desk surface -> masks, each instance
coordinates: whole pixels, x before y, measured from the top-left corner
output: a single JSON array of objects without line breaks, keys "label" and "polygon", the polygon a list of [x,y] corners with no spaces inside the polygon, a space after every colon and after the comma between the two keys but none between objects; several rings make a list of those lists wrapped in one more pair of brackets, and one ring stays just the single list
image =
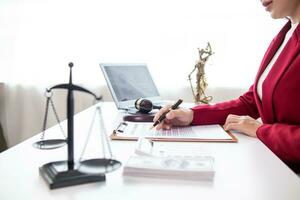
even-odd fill
[{"label": "desk surface", "polygon": [[[38,168],[44,164],[53,161],[66,160],[67,151],[66,146],[59,149],[51,150],[39,150],[32,147],[32,143],[38,140],[41,134],[39,134],[0,154],[0,200],[13,199],[29,199],[33,200],[60,199],[101,199],[105,200],[114,199],[142,200],[166,199],[170,200],[183,199],[209,199],[268,200],[284,199],[293,200],[300,200],[300,178],[295,174],[265,146],[257,139],[249,137],[236,133],[235,136],[239,139],[239,143],[199,143],[195,144],[211,152],[215,158],[215,165],[216,173],[213,181],[208,182],[202,181],[187,181],[144,178],[127,178],[122,176],[123,168],[106,175],[106,182],[98,183],[93,183],[63,188],[54,190],[50,190],[38,172]],[[94,109],[95,108],[91,107],[75,116],[75,157],[79,158],[89,127]],[[132,141],[112,141],[111,145],[114,156],[124,164],[133,153],[136,143]],[[103,109],[104,121],[106,126],[107,134],[110,134],[113,129],[119,121],[121,117],[112,103],[103,103]],[[95,127],[93,132],[85,154],[85,158],[90,157],[94,157],[101,151],[100,144],[100,136]],[[47,137],[55,137],[59,132],[59,128],[55,126],[47,130]],[[65,128],[65,121],[63,125]]]}]

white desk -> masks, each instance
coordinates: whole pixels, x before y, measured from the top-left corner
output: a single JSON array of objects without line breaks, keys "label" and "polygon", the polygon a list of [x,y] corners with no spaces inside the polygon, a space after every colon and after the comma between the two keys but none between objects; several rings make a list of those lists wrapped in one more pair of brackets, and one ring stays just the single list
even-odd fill
[{"label": "white desk", "polygon": [[[39,139],[39,135],[29,139],[14,147],[0,154],[0,200],[24,199],[39,200],[54,199],[58,200],[63,199],[77,200],[81,199],[88,200],[94,199],[113,200],[152,200],[161,199],[166,200],[189,199],[199,199],[260,200],[284,200],[300,200],[300,178],[295,174],[266,147],[257,139],[248,137],[240,134],[235,134],[240,141],[237,143],[197,143],[205,149],[213,153],[215,157],[215,163],[216,173],[213,182],[166,180],[161,179],[131,178],[126,178],[122,176],[122,168],[106,175],[106,182],[94,183],[68,187],[54,190],[50,190],[40,175],[38,168],[44,164],[52,161],[65,160],[67,155],[66,146],[59,149],[51,150],[39,150],[32,147],[32,143]],[[75,116],[75,157],[79,157],[84,142],[94,109],[92,107],[80,113]],[[113,152],[116,158],[124,164],[132,153],[135,147],[135,142],[123,141],[112,141],[111,144]],[[103,113],[108,134],[110,134],[120,118],[120,116],[112,103],[105,103],[103,106]],[[94,134],[88,147],[87,156],[93,156],[97,151],[101,152],[99,140],[96,137],[100,138],[99,134]],[[56,125],[47,131],[47,135],[55,136],[59,131]]]}]

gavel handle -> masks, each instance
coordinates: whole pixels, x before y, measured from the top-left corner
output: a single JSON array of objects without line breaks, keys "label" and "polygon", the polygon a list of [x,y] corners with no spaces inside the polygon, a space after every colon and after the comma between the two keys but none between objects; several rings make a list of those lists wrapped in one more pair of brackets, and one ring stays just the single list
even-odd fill
[{"label": "gavel handle", "polygon": [[159,106],[153,105],[153,109],[158,109],[159,111],[162,107],[163,106]]}]

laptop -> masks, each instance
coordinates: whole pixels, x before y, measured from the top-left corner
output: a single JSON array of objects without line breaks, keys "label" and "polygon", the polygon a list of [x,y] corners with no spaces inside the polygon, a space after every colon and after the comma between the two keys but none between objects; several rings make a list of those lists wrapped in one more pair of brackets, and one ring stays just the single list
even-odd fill
[{"label": "laptop", "polygon": [[106,81],[111,94],[116,105],[118,109],[128,111],[132,110],[136,111],[134,104],[137,98],[145,98],[151,100],[153,104],[157,105],[161,104],[162,100],[155,84],[151,76],[146,64],[132,63],[101,63],[100,66]]}]

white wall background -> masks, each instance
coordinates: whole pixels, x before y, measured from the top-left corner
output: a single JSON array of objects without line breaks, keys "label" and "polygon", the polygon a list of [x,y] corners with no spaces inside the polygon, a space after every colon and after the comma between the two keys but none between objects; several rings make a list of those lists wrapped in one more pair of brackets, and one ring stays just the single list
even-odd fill
[{"label": "white wall background", "polygon": [[[75,82],[91,89],[98,94],[104,94],[106,100],[111,99],[106,87],[99,66],[99,62],[140,62],[147,63],[154,79],[162,96],[168,99],[175,99],[179,96],[183,96],[186,101],[192,101],[187,77],[198,58],[198,47],[202,48],[206,46],[206,42],[210,41],[215,53],[206,67],[207,77],[209,85],[208,93],[214,94],[216,101],[234,97],[239,93],[220,93],[220,88],[226,91],[245,91],[252,83],[265,50],[274,36],[286,20],[272,20],[259,1],[232,0],[222,1],[198,0],[53,0],[0,0],[0,81],[5,83],[0,102],[0,119],[10,146],[15,144],[41,131],[42,118],[44,110],[44,99],[42,95],[44,88],[62,82],[66,82],[68,77],[68,62],[74,62],[74,78]],[[56,101],[64,119],[65,97],[57,97]],[[90,105],[91,99],[77,100],[78,110],[85,108]]]}]

